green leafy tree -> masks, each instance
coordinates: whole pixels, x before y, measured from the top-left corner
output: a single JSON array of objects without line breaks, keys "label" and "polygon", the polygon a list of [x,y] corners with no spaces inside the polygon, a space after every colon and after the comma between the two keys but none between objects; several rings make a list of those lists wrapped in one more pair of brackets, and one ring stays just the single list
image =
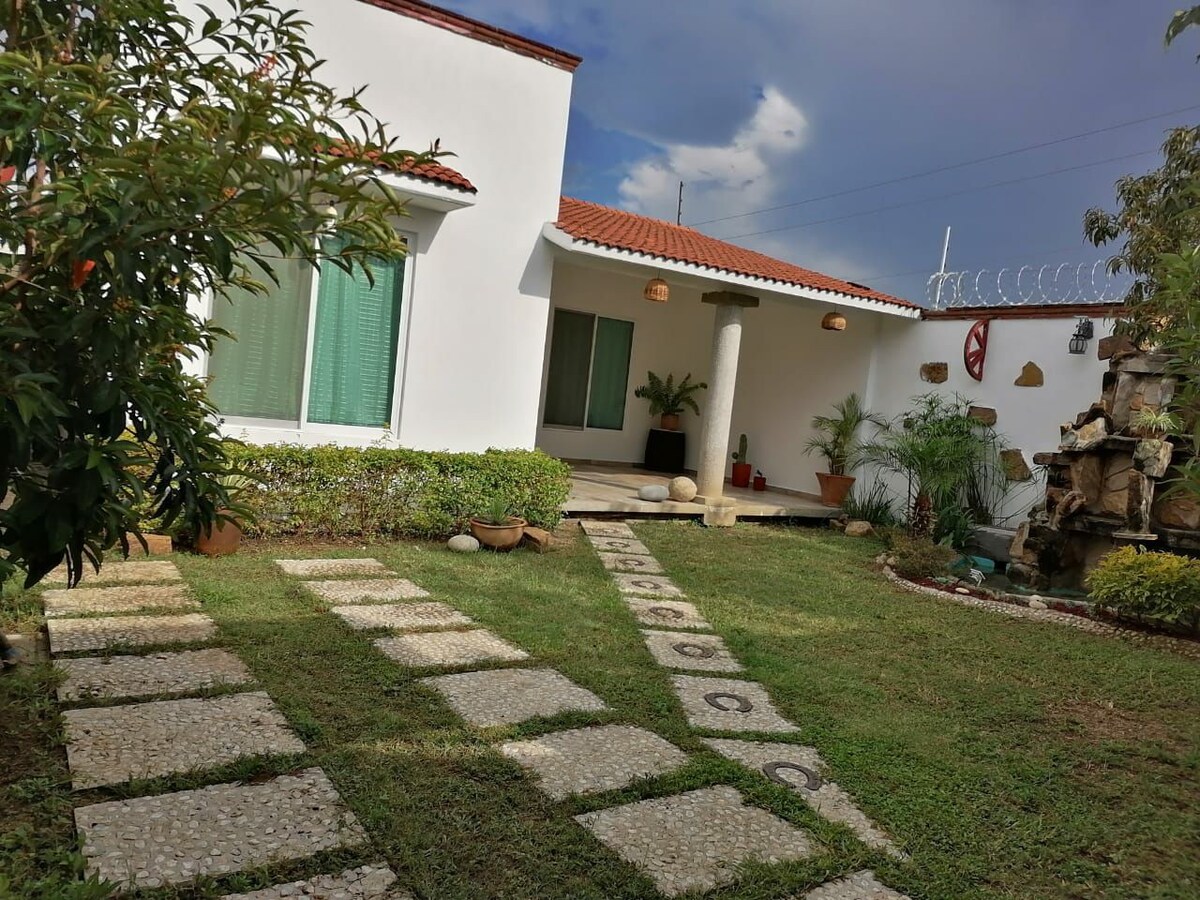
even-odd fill
[{"label": "green leafy tree", "polygon": [[221,15],[204,7],[198,22],[182,14],[172,0],[0,0],[0,314],[0,580],[23,567],[31,584],[66,558],[73,579],[138,526],[138,506],[149,506],[168,526],[177,520],[202,529],[219,520],[230,499],[220,481],[229,468],[202,381],[184,374],[183,361],[210,347],[221,332],[189,310],[188,299],[243,288],[262,293],[281,257],[321,261],[315,235],[327,227],[333,210],[345,245],[332,264],[366,268],[371,257],[404,252],[391,221],[404,210],[380,174],[413,163],[362,105],[359,92],[341,95],[318,81],[319,62],[305,45],[306,22],[266,0],[231,0]]}]

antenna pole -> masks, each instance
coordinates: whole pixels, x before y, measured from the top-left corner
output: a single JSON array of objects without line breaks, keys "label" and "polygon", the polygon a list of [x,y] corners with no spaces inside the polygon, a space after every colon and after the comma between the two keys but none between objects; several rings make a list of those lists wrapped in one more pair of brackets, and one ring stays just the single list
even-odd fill
[{"label": "antenna pole", "polygon": [[946,227],[939,271],[939,276],[934,301],[934,309],[940,308],[941,295],[948,258],[948,251],[951,233],[951,226]]},{"label": "antenna pole", "polygon": [[682,212],[684,183],[681,179],[679,185],[676,224],[681,226]]}]

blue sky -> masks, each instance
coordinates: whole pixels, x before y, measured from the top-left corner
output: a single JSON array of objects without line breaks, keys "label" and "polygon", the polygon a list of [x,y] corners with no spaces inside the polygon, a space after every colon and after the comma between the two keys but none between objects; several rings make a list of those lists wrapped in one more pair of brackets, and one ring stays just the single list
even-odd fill
[{"label": "blue sky", "polygon": [[[585,60],[576,73],[563,189],[571,195],[673,220],[678,180],[685,180],[685,225],[809,199],[1186,107],[1186,112],[978,165],[770,212],[698,225],[704,232],[923,303],[927,274],[937,268],[944,228],[952,225],[950,269],[1088,261],[1105,255],[1083,243],[1080,220],[1089,205],[1112,206],[1115,178],[1151,169],[1167,127],[1200,122],[1200,35],[1187,34],[1168,52],[1161,39],[1177,0],[715,0],[441,0],[444,6],[580,54]],[[1071,171],[983,190],[974,188],[1063,170]]]}]

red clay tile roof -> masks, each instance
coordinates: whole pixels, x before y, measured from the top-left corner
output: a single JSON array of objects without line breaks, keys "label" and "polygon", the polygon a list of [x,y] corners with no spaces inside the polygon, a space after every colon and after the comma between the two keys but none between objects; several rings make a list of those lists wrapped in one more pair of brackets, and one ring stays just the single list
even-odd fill
[{"label": "red clay tile roof", "polygon": [[370,4],[482,42],[505,48],[515,53],[537,59],[549,65],[571,72],[575,70],[583,59],[579,56],[488,24],[432,5],[421,0],[361,0]]},{"label": "red clay tile roof", "polygon": [[694,229],[581,200],[562,197],[556,227],[574,239],[610,248],[635,252],[675,261],[708,267],[727,272],[815,290],[835,292],[851,296],[916,309],[915,304],[870,288],[818,273],[705,235]]},{"label": "red clay tile roof", "polygon": [[[433,160],[418,162],[415,157],[408,157],[401,166],[383,165],[378,166],[409,176],[441,184],[472,193],[478,192],[468,179],[456,170]],[[326,148],[326,152],[335,157],[351,157],[356,156],[375,162],[379,154],[371,151],[366,152],[350,147],[339,141],[332,143]]]}]

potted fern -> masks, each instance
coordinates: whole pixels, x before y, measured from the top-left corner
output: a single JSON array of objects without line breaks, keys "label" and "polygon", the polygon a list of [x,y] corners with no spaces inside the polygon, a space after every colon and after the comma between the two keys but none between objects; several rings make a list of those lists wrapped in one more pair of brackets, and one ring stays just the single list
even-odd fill
[{"label": "potted fern", "polygon": [[515,548],[522,540],[527,523],[525,519],[511,515],[511,509],[504,498],[497,496],[490,501],[486,509],[477,516],[471,518],[469,523],[472,535],[484,546],[497,551],[506,551]]},{"label": "potted fern", "polygon": [[816,415],[811,421],[812,428],[817,432],[807,443],[805,450],[807,454],[817,453],[825,459],[828,471],[816,473],[821,492],[821,501],[825,506],[837,507],[841,506],[855,481],[854,477],[846,474],[861,462],[860,446],[857,435],[860,426],[869,423],[882,427],[887,424],[884,418],[866,409],[856,393],[852,393],[834,405],[836,416]]},{"label": "potted fern", "polygon": [[649,401],[651,415],[660,415],[660,426],[665,430],[676,431],[679,427],[679,417],[686,407],[698,416],[700,411],[693,395],[707,388],[707,384],[703,382],[692,382],[690,372],[676,384],[673,374],[668,374],[665,380],[653,372],[648,372],[648,383],[635,389],[635,397]]}]

